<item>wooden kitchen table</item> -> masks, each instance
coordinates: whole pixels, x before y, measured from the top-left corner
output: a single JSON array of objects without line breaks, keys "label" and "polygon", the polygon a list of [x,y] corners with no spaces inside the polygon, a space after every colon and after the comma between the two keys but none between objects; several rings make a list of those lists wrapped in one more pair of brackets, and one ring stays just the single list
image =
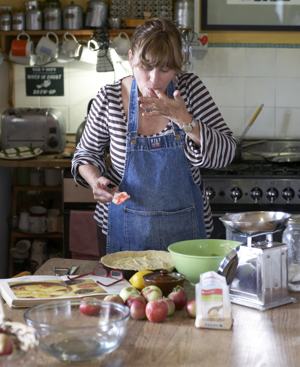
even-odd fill
[{"label": "wooden kitchen table", "polygon": [[[48,366],[57,367],[62,366],[117,367],[126,366],[135,367],[157,366],[217,367],[298,367],[300,363],[300,304],[296,303],[283,306],[264,312],[233,304],[234,327],[231,331],[196,329],[194,325],[194,319],[188,318],[185,311],[177,311],[174,316],[163,323],[155,324],[148,321],[129,321],[127,336],[120,347],[114,352],[98,360],[91,362],[66,364],[62,363],[40,351],[36,353],[35,363],[29,366]],[[79,274],[92,270],[97,263],[93,261],[64,259],[49,259],[35,274],[53,274],[54,266],[63,267],[73,265],[80,265]],[[23,320],[23,314],[24,310],[8,309],[8,316],[16,320]]]}]

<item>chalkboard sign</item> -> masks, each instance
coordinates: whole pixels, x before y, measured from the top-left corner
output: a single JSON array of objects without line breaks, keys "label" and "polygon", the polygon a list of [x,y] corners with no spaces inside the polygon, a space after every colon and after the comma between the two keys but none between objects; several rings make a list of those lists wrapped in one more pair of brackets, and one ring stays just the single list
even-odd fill
[{"label": "chalkboard sign", "polygon": [[26,96],[64,96],[64,72],[63,67],[25,67],[26,79]]}]

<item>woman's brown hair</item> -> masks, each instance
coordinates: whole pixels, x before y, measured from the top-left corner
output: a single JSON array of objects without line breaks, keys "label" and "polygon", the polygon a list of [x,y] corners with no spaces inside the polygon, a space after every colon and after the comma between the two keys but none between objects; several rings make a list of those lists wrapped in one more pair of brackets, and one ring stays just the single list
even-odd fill
[{"label": "woman's brown hair", "polygon": [[147,21],[136,29],[131,39],[131,48],[133,56],[138,60],[138,64],[144,67],[149,68],[157,67],[173,69],[177,72],[181,71],[183,61],[182,50],[182,42],[180,33],[173,22],[167,19],[161,18],[155,18]]}]

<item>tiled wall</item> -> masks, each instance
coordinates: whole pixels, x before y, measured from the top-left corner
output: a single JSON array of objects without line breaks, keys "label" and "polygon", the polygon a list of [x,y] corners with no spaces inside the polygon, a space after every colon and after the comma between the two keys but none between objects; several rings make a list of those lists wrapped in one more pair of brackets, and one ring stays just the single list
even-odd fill
[{"label": "tiled wall", "polygon": [[[264,103],[264,108],[256,121],[247,134],[248,137],[284,138],[300,138],[300,130],[298,126],[300,119],[300,48],[264,47],[223,47],[211,45],[200,60],[193,59],[193,69],[204,81],[221,110],[228,124],[236,135],[240,135],[251,115],[260,104]],[[110,82],[129,72],[128,63],[122,65],[119,60],[114,63],[115,67],[115,73],[97,73],[94,66],[76,62],[65,64],[65,97],[25,97],[24,67],[19,65],[14,68],[15,90],[15,106],[49,106],[59,108],[66,117],[68,132],[75,132],[78,126],[85,116],[87,103],[105,83]],[[0,99],[5,97],[5,83],[1,84]],[[1,82],[3,73],[1,71],[4,65],[0,65]],[[3,109],[3,101],[0,100],[0,107]]]},{"label": "tiled wall", "polygon": [[21,65],[14,65],[14,83],[15,87],[14,104],[17,107],[50,107],[58,109],[62,112],[66,122],[66,127],[68,132],[76,132],[77,128],[83,120],[86,115],[87,106],[90,99],[94,97],[102,85],[112,82],[124,74],[128,74],[128,61],[121,65],[119,58],[115,57],[114,65],[115,71],[103,73],[96,72],[96,66],[91,64],[76,61],[64,64],[60,63],[52,63],[51,66],[64,66],[64,97],[52,97],[48,96],[26,97],[25,80],[25,68]]},{"label": "tiled wall", "polygon": [[256,107],[263,103],[264,107],[260,115],[247,133],[247,137],[282,138],[300,138],[300,48],[264,47],[219,47],[209,47],[202,59],[193,62],[194,70],[203,80],[219,106],[228,124],[232,128],[236,135],[240,135],[245,127]]}]

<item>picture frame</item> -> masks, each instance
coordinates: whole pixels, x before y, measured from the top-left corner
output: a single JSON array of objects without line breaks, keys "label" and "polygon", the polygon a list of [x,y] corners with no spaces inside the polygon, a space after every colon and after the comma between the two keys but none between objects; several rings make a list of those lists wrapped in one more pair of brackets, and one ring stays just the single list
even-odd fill
[{"label": "picture frame", "polygon": [[201,30],[233,30],[272,31],[293,31],[300,30],[300,0],[201,0]]}]

